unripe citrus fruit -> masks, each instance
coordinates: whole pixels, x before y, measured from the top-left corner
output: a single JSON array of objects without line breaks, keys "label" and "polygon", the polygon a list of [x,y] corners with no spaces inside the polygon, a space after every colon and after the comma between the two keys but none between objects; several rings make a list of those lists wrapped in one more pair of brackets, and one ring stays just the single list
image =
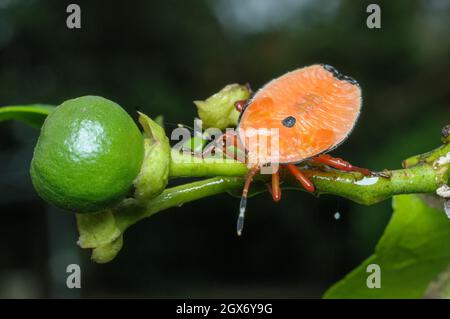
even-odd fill
[{"label": "unripe citrus fruit", "polygon": [[144,154],[143,136],[131,117],[117,104],[104,98],[95,96],[85,96],[64,102],[49,115],[42,127],[39,139],[35,148],[30,171],[34,187],[42,198],[60,208],[78,213],[93,212],[106,208],[117,203],[126,196],[140,170]]}]

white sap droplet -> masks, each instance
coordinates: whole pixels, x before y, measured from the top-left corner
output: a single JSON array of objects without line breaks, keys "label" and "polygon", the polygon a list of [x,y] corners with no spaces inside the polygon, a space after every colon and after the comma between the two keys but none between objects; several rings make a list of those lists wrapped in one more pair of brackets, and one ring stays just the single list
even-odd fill
[{"label": "white sap droplet", "polygon": [[449,164],[450,162],[450,152],[449,152],[445,155],[440,157],[437,161],[437,165],[441,166],[442,165]]},{"label": "white sap droplet", "polygon": [[334,218],[337,220],[340,219],[341,216],[339,212],[337,212],[334,214]]},{"label": "white sap droplet", "polygon": [[444,203],[444,210],[448,218],[450,218],[450,187],[447,185],[445,184],[441,186],[436,190],[436,194],[442,198]]},{"label": "white sap droplet", "polygon": [[364,177],[364,178],[355,182],[355,184],[365,186],[372,185],[377,183],[379,179],[378,177]]},{"label": "white sap droplet", "polygon": [[450,187],[447,185],[445,184],[441,186],[436,190],[436,194],[441,197],[445,199],[449,199],[450,197]]},{"label": "white sap droplet", "polygon": [[446,214],[449,219],[450,217],[450,201],[449,199],[445,199],[444,202],[444,209]]}]

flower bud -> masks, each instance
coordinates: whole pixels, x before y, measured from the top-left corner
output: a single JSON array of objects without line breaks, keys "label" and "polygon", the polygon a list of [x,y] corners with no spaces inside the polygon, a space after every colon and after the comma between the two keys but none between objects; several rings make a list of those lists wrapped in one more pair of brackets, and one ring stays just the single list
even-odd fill
[{"label": "flower bud", "polygon": [[222,90],[203,101],[194,101],[194,103],[197,107],[199,116],[202,121],[205,128],[214,127],[222,130],[228,127],[237,125],[239,114],[235,107],[235,102],[250,99],[250,91],[247,86],[236,84],[231,84],[224,87]]}]

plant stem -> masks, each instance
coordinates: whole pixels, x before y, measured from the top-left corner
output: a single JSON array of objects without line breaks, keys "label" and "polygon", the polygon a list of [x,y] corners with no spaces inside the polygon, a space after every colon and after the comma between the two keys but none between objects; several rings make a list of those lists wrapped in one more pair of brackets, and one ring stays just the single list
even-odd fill
[{"label": "plant stem", "polygon": [[180,154],[174,151],[171,154],[171,160],[169,174],[170,178],[189,177],[199,177],[222,176],[244,176],[248,171],[248,170],[245,164],[229,159],[224,160],[222,159],[206,158],[204,159],[186,154]]},{"label": "plant stem", "polygon": [[[237,162],[214,162],[210,159],[198,159],[194,162],[184,161],[182,157],[187,155],[179,155],[180,157],[173,157],[170,166],[170,174],[171,178],[180,177],[196,177],[217,176],[210,178],[166,189],[159,195],[143,204],[136,202],[126,207],[121,207],[115,213],[115,217],[118,227],[123,231],[131,225],[162,210],[182,205],[191,201],[225,192],[236,192],[240,191],[244,182],[244,177],[248,170],[244,164]],[[419,193],[433,193],[440,186],[442,170],[437,168],[434,164],[424,160],[422,164],[398,170],[384,171],[383,174],[390,177],[375,176],[365,177],[358,173],[348,173],[326,168],[306,168],[301,171],[312,180],[316,187],[317,195],[330,194],[344,197],[360,204],[369,205],[374,204],[398,194]],[[290,174],[282,174],[283,182],[282,189],[304,190]],[[260,175],[256,178],[252,188],[261,191],[261,186],[269,176]],[[440,154],[446,154],[450,152],[450,143],[434,150]],[[436,158],[435,153],[430,152],[429,156]]]},{"label": "plant stem", "polygon": [[347,198],[357,203],[367,205],[371,205],[384,200],[398,194],[421,193],[427,193],[434,192],[439,186],[437,176],[437,172],[430,165],[421,165],[410,168],[383,172],[391,177],[385,177],[377,176],[360,178],[359,174],[336,172],[305,171],[306,175],[311,178],[315,185],[319,194],[331,194]]},{"label": "plant stem", "polygon": [[[225,192],[240,195],[248,170],[245,164],[234,161],[194,158],[190,154],[182,155],[172,151],[169,166],[169,178],[190,177],[212,177],[209,178],[165,189],[162,193],[150,199],[127,199],[113,209],[91,215],[77,215],[80,238],[79,243],[82,248],[93,248],[92,258],[97,262],[102,263],[107,262],[114,258],[120,249],[122,244],[123,234],[128,227],[160,211],[173,207],[177,207],[192,201]],[[369,176],[364,176],[359,173],[350,173],[340,171],[323,166],[316,166],[308,162],[303,163],[300,167],[302,171],[314,184],[316,188],[316,195],[329,194],[344,197],[360,204],[369,205],[376,203],[398,194],[421,193],[435,193],[437,189],[448,183],[450,168],[450,143],[446,143],[433,151],[413,157],[404,162],[404,169],[385,171]],[[305,190],[291,174],[287,173],[285,169],[280,169],[281,189]],[[266,191],[265,183],[270,179],[271,175],[260,175],[255,176],[250,191],[250,195]]]},{"label": "plant stem", "polygon": [[244,181],[244,177],[215,177],[212,178],[185,184],[178,186],[166,189],[159,195],[144,204],[134,201],[130,201],[123,206],[118,208],[114,213],[116,224],[122,232],[128,227],[142,219],[149,217],[158,212],[173,207],[179,207],[184,204],[198,199],[218,194],[223,192],[236,190],[241,187]]}]

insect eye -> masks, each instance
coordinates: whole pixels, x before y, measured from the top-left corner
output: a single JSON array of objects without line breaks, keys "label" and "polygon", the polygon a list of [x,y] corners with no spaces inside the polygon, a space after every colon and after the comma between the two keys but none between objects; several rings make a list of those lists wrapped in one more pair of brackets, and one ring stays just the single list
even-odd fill
[{"label": "insect eye", "polygon": [[290,116],[286,117],[286,118],[282,120],[282,124],[286,127],[290,127],[289,128],[294,126],[296,122],[296,121],[295,117],[291,116]]}]

